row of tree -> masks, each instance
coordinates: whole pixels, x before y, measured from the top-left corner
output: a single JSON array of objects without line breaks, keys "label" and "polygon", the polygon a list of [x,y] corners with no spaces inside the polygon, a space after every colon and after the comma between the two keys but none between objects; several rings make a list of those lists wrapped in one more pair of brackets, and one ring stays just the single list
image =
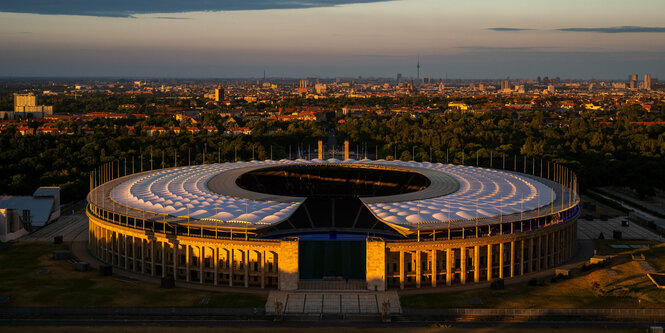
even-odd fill
[{"label": "row of tree", "polygon": [[[360,150],[373,158],[410,160],[501,167],[523,171],[525,155],[529,170],[541,159],[564,164],[577,172],[582,188],[603,185],[620,185],[633,187],[646,196],[656,188],[665,189],[665,127],[635,125],[630,122],[641,118],[631,109],[618,113],[613,124],[600,124],[594,116],[550,111],[538,111],[525,115],[506,113],[428,115],[415,118],[407,116],[380,117],[372,113],[338,124],[333,118],[328,122],[283,122],[238,121],[254,130],[252,135],[231,137],[220,135],[164,135],[152,137],[126,134],[119,130],[98,131],[95,135],[25,136],[8,131],[0,136],[0,193],[5,194],[29,194],[40,186],[57,185],[62,187],[63,201],[83,199],[88,190],[89,171],[106,162],[119,160],[123,166],[137,170],[179,165],[224,162],[239,160],[296,158],[298,153],[316,146],[318,140],[327,141],[328,133],[335,131],[339,145],[344,140],[350,140],[352,151]],[[213,117],[205,120],[215,123],[223,120]]]}]

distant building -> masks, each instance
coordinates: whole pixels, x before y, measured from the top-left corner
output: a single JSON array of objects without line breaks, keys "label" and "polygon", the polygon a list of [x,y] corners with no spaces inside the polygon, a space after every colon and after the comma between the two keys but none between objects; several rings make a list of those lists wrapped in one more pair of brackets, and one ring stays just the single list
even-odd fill
[{"label": "distant building", "polygon": [[218,102],[222,102],[224,99],[225,92],[224,89],[220,83],[216,90],[215,91],[215,101]]},{"label": "distant building", "polygon": [[645,74],[644,79],[644,89],[647,90],[651,90],[652,85],[652,81],[651,76],[650,74]]},{"label": "distant building", "polygon": [[452,109],[456,109],[460,111],[466,111],[470,108],[469,107],[466,103],[462,102],[451,102],[448,104],[448,108]]},{"label": "distant building", "polygon": [[629,77],[629,88],[632,89],[637,89],[638,87],[638,74],[631,74]]},{"label": "distant building", "polygon": [[501,91],[503,92],[507,92],[512,91],[512,85],[510,81],[506,79],[501,81]]},{"label": "distant building", "polygon": [[301,79],[299,82],[299,87],[298,92],[301,93],[307,93],[308,91],[308,89],[309,81],[305,79]]},{"label": "distant building", "polygon": [[14,115],[9,114],[9,119],[12,120],[18,117],[25,119],[29,117],[42,119],[47,115],[53,115],[53,106],[43,106],[37,105],[37,96],[31,93],[27,94],[14,94]]},{"label": "distant building", "polygon": [[248,127],[229,127],[224,133],[224,135],[240,135],[238,134],[246,135],[250,135],[251,133],[251,129]]},{"label": "distant building", "polygon": [[315,86],[315,90],[317,94],[323,94],[327,92],[327,85],[325,84],[317,83]]}]

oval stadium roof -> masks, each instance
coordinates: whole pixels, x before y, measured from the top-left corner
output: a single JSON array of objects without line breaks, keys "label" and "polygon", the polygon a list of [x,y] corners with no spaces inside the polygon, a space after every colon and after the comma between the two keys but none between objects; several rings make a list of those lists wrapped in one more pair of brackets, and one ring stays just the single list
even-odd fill
[{"label": "oval stadium roof", "polygon": [[361,198],[363,202],[378,219],[391,224],[409,225],[427,222],[441,222],[498,216],[533,210],[552,203],[556,197],[553,189],[532,177],[502,170],[439,163],[374,160],[302,160],[259,161],[211,164],[172,168],[138,174],[121,183],[111,190],[111,199],[123,205],[159,214],[206,220],[216,220],[225,222],[240,221],[260,226],[277,224],[291,216],[306,198],[279,196],[248,191],[240,188],[234,182],[240,174],[260,168],[284,165],[331,164],[376,167],[385,167],[405,169],[423,174],[431,180],[432,184],[424,190],[399,195]]}]

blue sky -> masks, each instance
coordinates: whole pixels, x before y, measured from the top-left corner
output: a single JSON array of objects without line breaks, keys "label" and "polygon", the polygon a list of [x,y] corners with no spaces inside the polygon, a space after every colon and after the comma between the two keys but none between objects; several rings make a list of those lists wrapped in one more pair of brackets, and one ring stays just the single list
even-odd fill
[{"label": "blue sky", "polygon": [[301,77],[372,76],[393,77],[398,73],[415,77],[415,60],[420,55],[422,76],[477,79],[482,78],[553,76],[576,78],[625,79],[629,73],[648,73],[665,79],[665,18],[665,0],[549,0],[474,0],[462,1],[440,0],[363,1],[345,0],[255,0],[141,1],[69,0],[58,1],[36,0],[0,1],[0,76],[122,76],[145,77],[261,77],[265,68],[269,77]]}]

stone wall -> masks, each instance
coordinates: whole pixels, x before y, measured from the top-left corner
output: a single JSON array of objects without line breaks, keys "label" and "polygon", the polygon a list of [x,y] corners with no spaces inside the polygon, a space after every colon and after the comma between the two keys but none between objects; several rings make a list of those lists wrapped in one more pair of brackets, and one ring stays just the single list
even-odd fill
[{"label": "stone wall", "polygon": [[366,278],[368,290],[377,291],[384,291],[386,288],[386,249],[385,242],[379,238],[368,238],[366,242]]},{"label": "stone wall", "polygon": [[287,291],[295,290],[298,288],[299,274],[299,239],[294,237],[292,238],[286,238],[280,242],[279,274],[279,289]]}]

